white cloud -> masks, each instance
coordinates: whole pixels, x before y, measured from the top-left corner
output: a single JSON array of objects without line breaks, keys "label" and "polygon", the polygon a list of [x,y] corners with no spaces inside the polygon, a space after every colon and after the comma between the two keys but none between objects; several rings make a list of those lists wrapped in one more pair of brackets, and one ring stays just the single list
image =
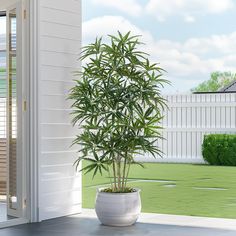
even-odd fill
[{"label": "white cloud", "polygon": [[184,45],[185,50],[190,51],[194,53],[201,54],[212,53],[210,54],[217,53],[228,54],[235,53],[236,51],[236,31],[232,33],[227,35],[224,34],[220,35],[213,35],[209,37],[205,38],[192,38],[186,41]]},{"label": "white cloud", "polygon": [[148,31],[145,31],[140,29],[136,26],[123,17],[121,16],[103,16],[101,17],[92,18],[92,19],[85,22],[83,22],[83,42],[86,43],[92,41],[98,36],[106,36],[109,34],[116,34],[118,30],[119,31],[123,33],[128,33],[126,32],[130,31],[134,34],[138,35],[142,35],[143,41],[148,42],[152,41],[153,39],[151,35]]},{"label": "white cloud", "polygon": [[173,16],[179,16],[183,18],[186,22],[193,22],[196,16],[200,14],[216,14],[224,12],[234,7],[234,1],[232,0],[176,0],[149,0],[148,4],[146,6],[146,11],[150,14],[157,18],[159,21],[163,21],[167,18]]},{"label": "white cloud", "polygon": [[177,42],[168,40],[157,40],[151,44],[149,44],[148,50],[154,59],[159,59],[162,64],[171,75],[171,76],[184,77],[189,77],[189,79],[197,76],[200,77],[205,77],[211,73],[212,71],[219,70],[225,71],[229,70],[236,71],[236,32],[228,35],[217,35],[206,38],[195,38],[189,39],[182,43]]},{"label": "white cloud", "polygon": [[193,87],[198,83],[209,78],[211,72],[219,70],[224,71],[236,71],[236,31],[227,35],[215,35],[203,38],[191,38],[181,43],[176,41],[166,40],[156,40],[150,32],[143,30],[121,16],[104,16],[102,17],[94,18],[83,23],[83,29],[84,43],[93,42],[96,37],[109,34],[116,34],[118,29],[119,30],[124,33],[130,31],[134,34],[144,35],[141,40],[147,44],[142,48],[151,55],[151,59],[156,62],[160,62],[163,68],[168,71],[167,78],[173,78],[173,89],[175,90],[186,91]]},{"label": "white cloud", "polygon": [[203,0],[198,2],[200,2],[200,8],[201,6],[203,10],[204,6],[208,11],[210,13],[219,13],[224,12],[230,9],[234,6],[234,1],[232,0],[225,0],[221,1],[211,0]]},{"label": "white cloud", "polygon": [[116,9],[132,16],[137,16],[141,15],[142,11],[142,6],[135,0],[93,0],[93,3],[97,5],[105,6],[106,7],[110,7]]},{"label": "white cloud", "polygon": [[191,23],[195,22],[195,18],[192,16],[185,16],[185,21],[189,23]]}]

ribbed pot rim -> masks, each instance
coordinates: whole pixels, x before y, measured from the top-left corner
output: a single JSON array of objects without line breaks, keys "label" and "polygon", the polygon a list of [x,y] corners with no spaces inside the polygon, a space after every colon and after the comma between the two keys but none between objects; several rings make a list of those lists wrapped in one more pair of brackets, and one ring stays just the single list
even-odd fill
[{"label": "ribbed pot rim", "polygon": [[102,192],[100,191],[104,189],[107,187],[100,187],[102,188],[97,188],[97,193],[101,194],[112,195],[125,195],[136,194],[141,192],[141,189],[137,188],[133,188],[137,191],[133,192],[123,193],[116,193],[106,192]]}]

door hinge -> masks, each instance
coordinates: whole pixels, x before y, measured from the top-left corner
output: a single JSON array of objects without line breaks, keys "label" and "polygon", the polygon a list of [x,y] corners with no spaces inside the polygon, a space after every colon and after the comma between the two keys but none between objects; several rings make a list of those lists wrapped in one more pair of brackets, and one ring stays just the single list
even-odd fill
[{"label": "door hinge", "polygon": [[24,10],[24,14],[22,15],[24,15],[24,19],[26,19],[26,10]]},{"label": "door hinge", "polygon": [[23,111],[26,111],[27,109],[27,102],[25,100],[23,103]]},{"label": "door hinge", "polygon": [[24,207],[26,207],[27,201],[28,200],[24,199]]}]

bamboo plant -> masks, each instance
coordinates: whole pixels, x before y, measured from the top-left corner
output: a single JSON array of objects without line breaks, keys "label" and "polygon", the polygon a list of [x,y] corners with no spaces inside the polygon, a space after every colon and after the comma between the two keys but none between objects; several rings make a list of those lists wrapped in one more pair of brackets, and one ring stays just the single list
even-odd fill
[{"label": "bamboo plant", "polygon": [[104,43],[102,38],[97,38],[95,42],[88,45],[83,48],[80,58],[83,62],[82,70],[77,72],[76,84],[71,90],[69,98],[73,100],[72,111],[73,118],[72,123],[80,127],[80,132],[72,144],[79,144],[79,155],[75,163],[77,169],[81,160],[86,160],[86,165],[82,170],[86,173],[93,172],[93,176],[99,173],[108,173],[111,181],[111,186],[103,191],[114,192],[128,192],[135,191],[127,186],[127,181],[131,164],[142,164],[134,160],[139,153],[150,153],[155,157],[162,154],[157,145],[157,140],[162,138],[160,130],[161,130],[162,112],[166,105],[165,101],[161,95],[161,89],[168,81],[162,78],[164,70],[157,64],[150,62],[147,54],[138,49],[142,43],[139,36],[132,36],[130,33],[124,34],[119,33],[115,36],[109,35],[109,43]]}]

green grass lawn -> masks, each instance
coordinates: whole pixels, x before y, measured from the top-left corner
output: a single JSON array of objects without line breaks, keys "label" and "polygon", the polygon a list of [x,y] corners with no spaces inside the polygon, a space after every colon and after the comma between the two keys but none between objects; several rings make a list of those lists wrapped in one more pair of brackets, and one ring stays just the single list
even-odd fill
[{"label": "green grass lawn", "polygon": [[[215,217],[236,218],[236,167],[228,167],[181,164],[172,164],[146,163],[144,169],[138,166],[133,166],[130,175],[129,186],[136,187],[141,189],[142,207],[142,212],[146,212],[183,215]],[[98,176],[92,179],[92,175],[88,174],[83,176],[83,208],[94,208],[94,204],[97,187],[109,185],[109,179],[105,176]],[[155,180],[161,181],[156,183]],[[213,188],[211,190],[206,188]]]}]

